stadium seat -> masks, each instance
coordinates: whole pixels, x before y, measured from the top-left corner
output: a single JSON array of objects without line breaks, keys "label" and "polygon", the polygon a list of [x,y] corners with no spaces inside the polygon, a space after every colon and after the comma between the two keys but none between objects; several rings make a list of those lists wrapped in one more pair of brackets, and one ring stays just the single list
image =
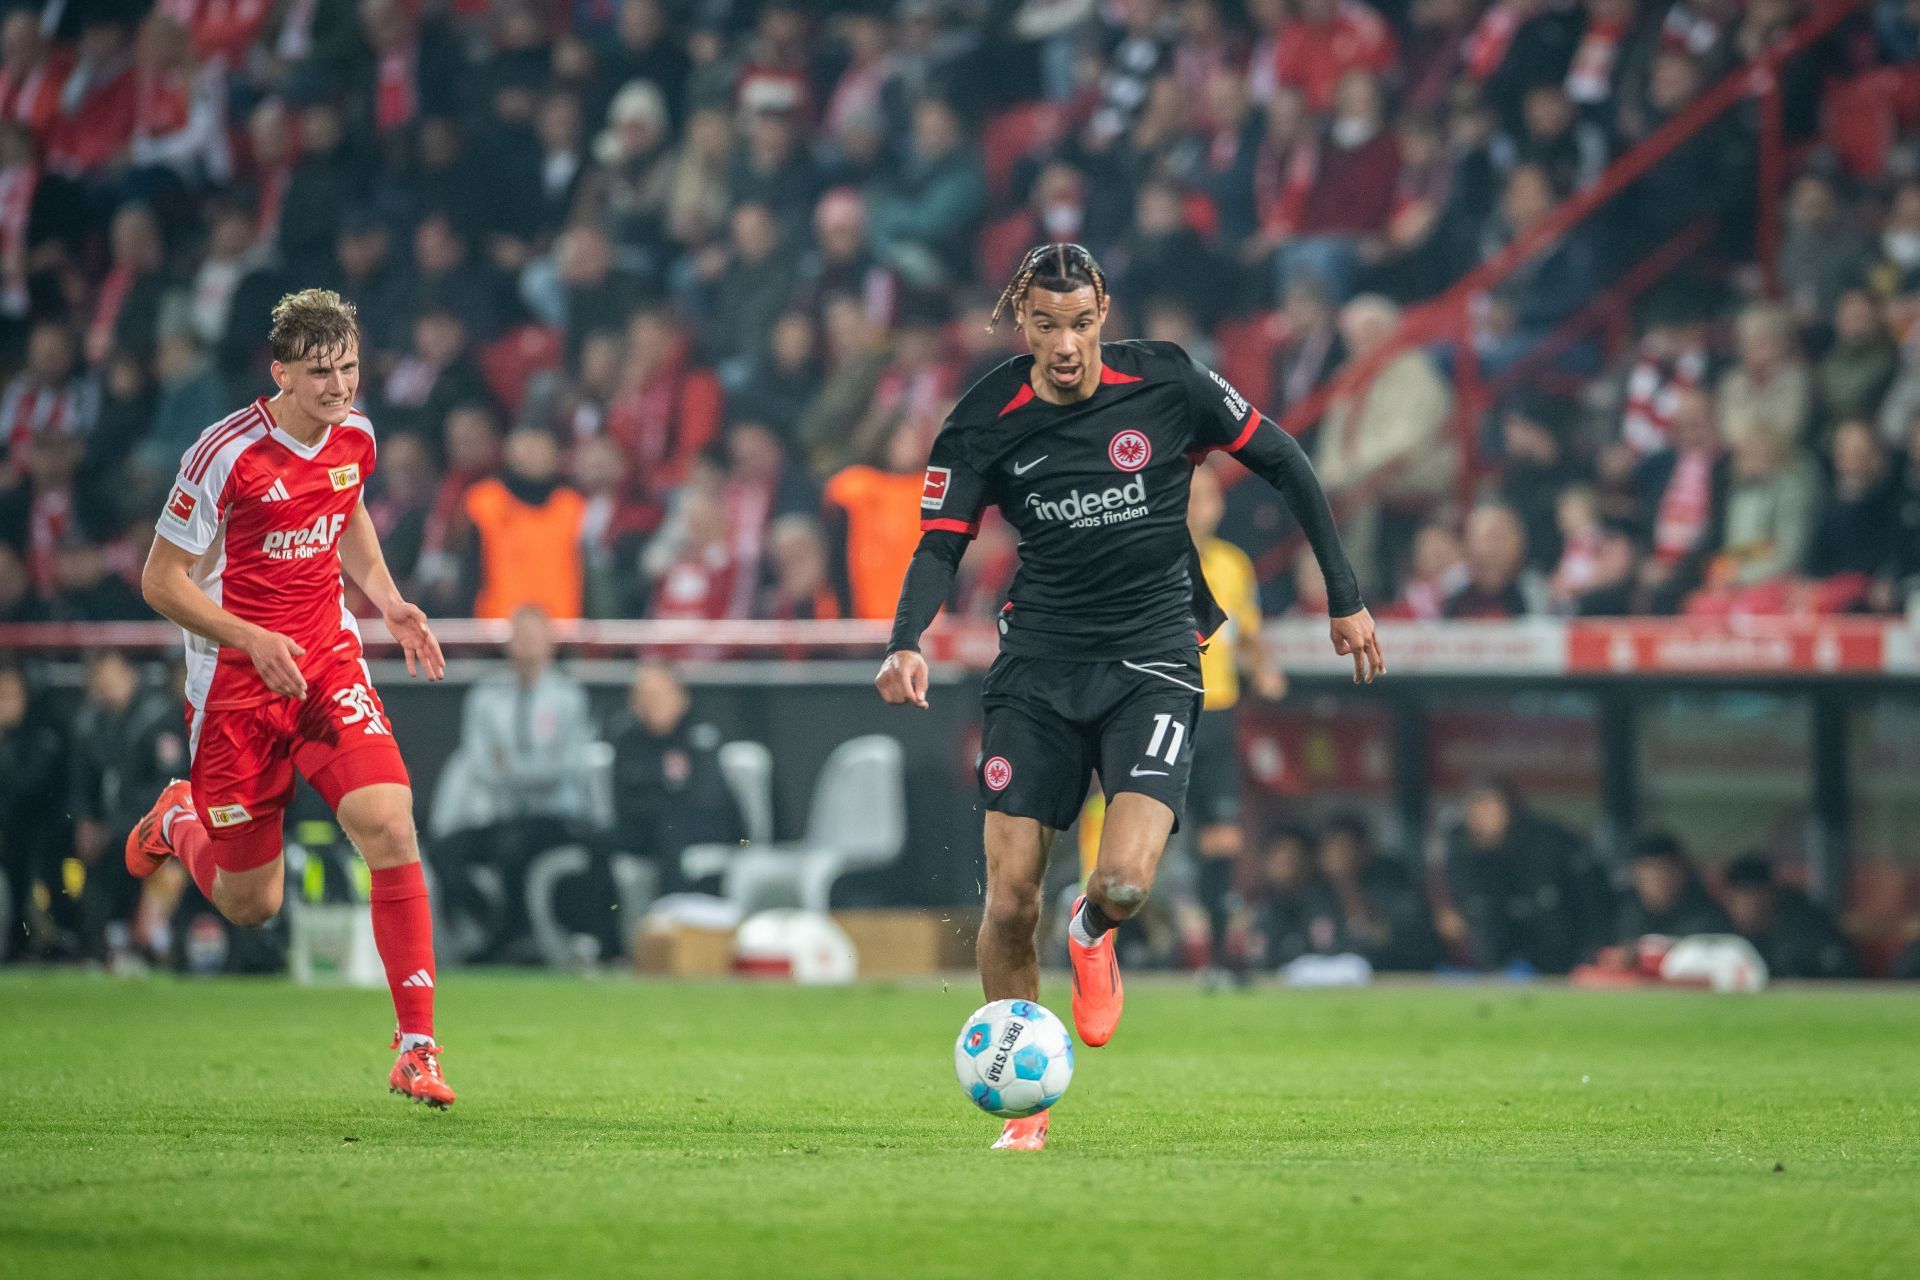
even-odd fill
[{"label": "stadium seat", "polygon": [[813,792],[805,834],[794,844],[768,844],[747,848],[729,861],[724,878],[724,895],[746,914],[771,907],[795,905],[826,913],[834,883],[847,872],[876,869],[897,860],[904,846],[906,834],[903,755],[899,742],[887,735],[868,735],[844,742],[826,758]]},{"label": "stadium seat", "polygon": [[1050,146],[1062,137],[1067,127],[1065,111],[1058,103],[1036,102],[1015,107],[999,114],[986,122],[980,132],[980,152],[990,199],[996,207],[1009,199],[1013,167],[1023,156]]},{"label": "stadium seat", "polygon": [[1250,316],[1225,320],[1217,327],[1220,373],[1240,391],[1247,401],[1272,416],[1281,414],[1286,406],[1270,403],[1273,355],[1279,344],[1280,318],[1272,313],[1257,313]]},{"label": "stadium seat", "polygon": [[533,325],[525,325],[508,332],[482,348],[479,354],[479,366],[490,388],[511,417],[518,417],[528,382],[537,372],[561,367],[564,355],[563,337],[559,330]]},{"label": "stadium seat", "polygon": [[1039,239],[1040,232],[1034,218],[1025,210],[1019,210],[988,224],[980,231],[976,244],[976,269],[982,278],[990,281],[1005,279],[1021,264],[1023,254]]},{"label": "stadium seat", "polygon": [[[772,755],[764,744],[751,741],[735,741],[722,744],[718,751],[718,763],[724,778],[741,812],[749,847],[765,845],[772,841]],[[721,843],[705,843],[688,846],[681,854],[681,871],[688,880],[699,880],[724,874],[731,859],[740,854],[739,846]]]}]

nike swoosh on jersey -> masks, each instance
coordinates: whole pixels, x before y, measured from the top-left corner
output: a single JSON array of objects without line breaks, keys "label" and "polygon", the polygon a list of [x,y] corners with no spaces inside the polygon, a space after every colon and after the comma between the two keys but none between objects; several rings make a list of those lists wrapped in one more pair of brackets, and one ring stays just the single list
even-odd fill
[{"label": "nike swoosh on jersey", "polygon": [[1168,771],[1156,770],[1143,770],[1135,766],[1130,771],[1130,776],[1136,778],[1146,776],[1170,776]]},{"label": "nike swoosh on jersey", "polygon": [[1011,469],[1016,476],[1022,476],[1048,458],[1051,455],[1042,455],[1025,464],[1013,463]]}]

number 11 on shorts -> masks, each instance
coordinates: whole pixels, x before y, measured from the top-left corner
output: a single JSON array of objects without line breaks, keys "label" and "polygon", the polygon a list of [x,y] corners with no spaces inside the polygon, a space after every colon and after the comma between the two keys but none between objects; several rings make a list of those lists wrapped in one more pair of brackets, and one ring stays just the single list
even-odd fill
[{"label": "number 11 on shorts", "polygon": [[[1148,758],[1161,758],[1170,766],[1175,763],[1186,732],[1184,723],[1176,721],[1168,712],[1154,715],[1155,727],[1146,750]],[[1164,758],[1159,754],[1164,740],[1166,748]]]}]

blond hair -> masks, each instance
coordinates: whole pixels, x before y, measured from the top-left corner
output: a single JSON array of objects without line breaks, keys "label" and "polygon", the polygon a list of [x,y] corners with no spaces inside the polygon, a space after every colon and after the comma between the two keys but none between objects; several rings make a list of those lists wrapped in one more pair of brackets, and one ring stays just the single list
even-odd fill
[{"label": "blond hair", "polygon": [[269,340],[274,359],[282,363],[290,363],[324,355],[358,345],[360,337],[356,308],[333,290],[313,288],[288,294],[282,297],[272,310]]}]

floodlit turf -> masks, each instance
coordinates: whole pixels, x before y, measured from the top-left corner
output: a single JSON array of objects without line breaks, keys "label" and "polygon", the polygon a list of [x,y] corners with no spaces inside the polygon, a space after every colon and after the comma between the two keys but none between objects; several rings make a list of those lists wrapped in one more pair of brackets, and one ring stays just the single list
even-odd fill
[{"label": "floodlit turf", "polygon": [[[1137,983],[1115,1043],[1079,1055],[1078,1076],[1055,1116],[1054,1149],[1038,1156],[985,1151],[998,1123],[972,1110],[952,1082],[950,1045],[977,992],[961,983],[828,990],[443,975],[440,1024],[459,1107],[439,1115],[386,1094],[385,993],[300,990],[275,982],[146,982],[0,972],[0,1277],[712,1276],[1391,1277],[1914,1276],[1920,1250],[1920,1003],[1910,991],[1778,992],[1754,999],[1467,986],[1204,996],[1184,986]],[[1065,983],[1049,977],[1043,997],[1066,1012]]]}]

